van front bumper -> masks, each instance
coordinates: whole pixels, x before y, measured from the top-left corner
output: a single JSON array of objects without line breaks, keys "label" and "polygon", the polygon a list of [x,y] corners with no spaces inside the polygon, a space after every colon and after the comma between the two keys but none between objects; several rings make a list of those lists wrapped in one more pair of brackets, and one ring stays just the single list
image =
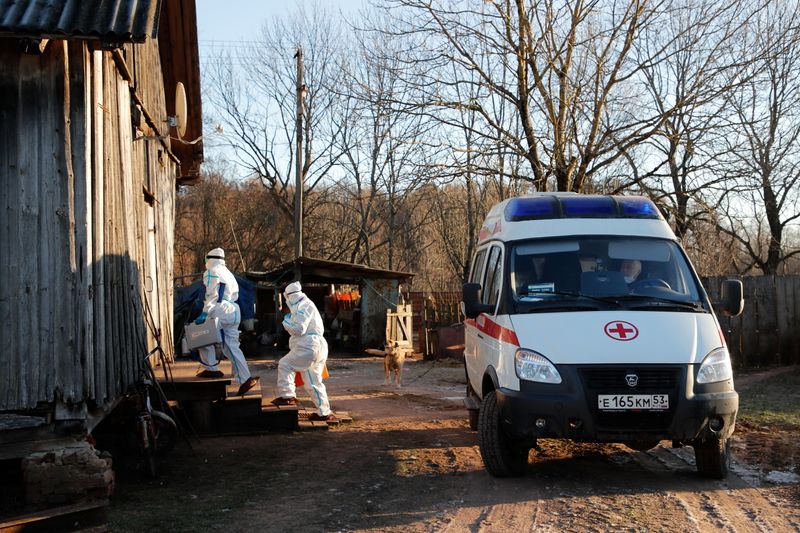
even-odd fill
[{"label": "van front bumper", "polygon": [[[582,376],[580,369],[558,368],[566,382],[558,386],[523,383],[519,392],[502,387],[496,390],[501,413],[501,423],[509,434],[520,439],[551,438],[567,438],[577,441],[604,442],[618,442],[668,440],[688,442],[713,436],[727,438],[733,433],[738,406],[738,396],[730,382],[704,386],[694,384],[692,364],[679,370],[675,369],[675,381],[671,389],[664,387],[646,391],[618,388],[604,389]],[[598,408],[597,394],[622,394],[647,393],[669,394],[670,408],[664,411],[631,410],[603,411]]]}]

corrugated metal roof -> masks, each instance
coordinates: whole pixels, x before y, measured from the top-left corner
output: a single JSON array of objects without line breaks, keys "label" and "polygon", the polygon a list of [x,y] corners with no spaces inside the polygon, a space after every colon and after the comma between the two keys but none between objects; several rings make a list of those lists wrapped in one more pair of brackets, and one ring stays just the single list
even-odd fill
[{"label": "corrugated metal roof", "polygon": [[158,28],[161,0],[0,0],[0,33],[39,37],[89,38],[122,42],[143,42],[147,37],[156,38]]},{"label": "corrugated metal roof", "polygon": [[244,274],[248,279],[270,283],[287,283],[292,280],[295,264],[299,265],[301,270],[301,278],[304,282],[319,283],[348,283],[366,278],[371,279],[408,279],[414,277],[414,273],[387,270],[374,268],[359,264],[341,262],[304,257],[300,257],[292,261],[286,262],[270,272],[248,272]]}]

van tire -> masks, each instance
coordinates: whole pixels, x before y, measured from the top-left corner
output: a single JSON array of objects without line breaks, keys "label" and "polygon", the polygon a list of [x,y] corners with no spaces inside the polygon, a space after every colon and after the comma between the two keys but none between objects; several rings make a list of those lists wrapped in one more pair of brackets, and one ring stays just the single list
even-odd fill
[{"label": "van tire", "polygon": [[496,477],[514,477],[523,475],[527,471],[529,447],[516,443],[503,432],[500,421],[501,414],[495,390],[484,395],[478,418],[478,439],[480,451],[485,467],[490,474]]},{"label": "van tire", "polygon": [[697,470],[700,476],[713,479],[723,479],[727,477],[730,467],[730,460],[731,456],[729,439],[715,437],[711,437],[701,440],[695,441],[693,445],[695,452],[695,457]]}]

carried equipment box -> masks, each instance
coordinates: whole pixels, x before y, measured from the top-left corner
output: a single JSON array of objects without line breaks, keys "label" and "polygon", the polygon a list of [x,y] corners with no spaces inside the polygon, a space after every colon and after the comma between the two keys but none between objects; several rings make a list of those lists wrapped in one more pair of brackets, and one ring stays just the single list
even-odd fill
[{"label": "carried equipment box", "polygon": [[211,318],[200,324],[191,323],[185,326],[186,349],[192,350],[222,342],[217,318]]}]

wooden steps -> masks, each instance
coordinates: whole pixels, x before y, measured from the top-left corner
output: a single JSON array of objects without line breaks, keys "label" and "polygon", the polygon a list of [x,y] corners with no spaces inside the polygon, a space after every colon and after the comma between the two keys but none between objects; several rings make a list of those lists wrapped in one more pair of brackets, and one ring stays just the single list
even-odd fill
[{"label": "wooden steps", "polygon": [[308,419],[311,413],[316,412],[313,410],[308,410],[302,409],[298,414],[299,418],[298,423],[299,430],[326,430],[332,427],[337,427],[342,424],[347,424],[352,422],[353,420],[349,413],[343,411],[337,412],[333,412],[337,419],[329,421],[312,421]]},{"label": "wooden steps", "polygon": [[158,381],[168,400],[175,401],[211,401],[225,399],[227,395],[226,389],[231,383],[232,370],[230,362],[224,361],[219,364],[220,370],[224,373],[224,377],[219,379],[199,378],[195,375],[201,368],[200,364],[195,361],[179,361],[170,365],[172,381],[166,380],[160,368],[155,370]]},{"label": "wooden steps", "polygon": [[172,364],[173,383],[162,381],[163,373],[159,375],[159,381],[170,401],[175,402],[185,411],[195,430],[199,435],[242,434],[254,434],[277,430],[325,430],[353,420],[347,413],[334,413],[339,420],[328,422],[320,421],[312,422],[307,419],[311,412],[300,406],[275,406],[270,403],[272,398],[263,398],[262,393],[261,380],[243,396],[237,396],[239,385],[231,380],[231,364],[224,360],[220,365],[220,370],[226,374],[222,379],[197,378],[195,374],[199,369],[199,364],[194,361],[179,361]]},{"label": "wooden steps", "polygon": [[24,532],[50,532],[54,531],[65,532],[82,531],[102,532],[110,531],[107,521],[107,501],[96,502],[58,507],[45,510],[0,521],[0,533]]},{"label": "wooden steps", "polygon": [[299,418],[299,406],[276,406],[270,403],[271,399],[263,398],[260,405],[261,418],[264,422],[276,428],[288,430],[295,430],[299,428],[298,422]]}]

